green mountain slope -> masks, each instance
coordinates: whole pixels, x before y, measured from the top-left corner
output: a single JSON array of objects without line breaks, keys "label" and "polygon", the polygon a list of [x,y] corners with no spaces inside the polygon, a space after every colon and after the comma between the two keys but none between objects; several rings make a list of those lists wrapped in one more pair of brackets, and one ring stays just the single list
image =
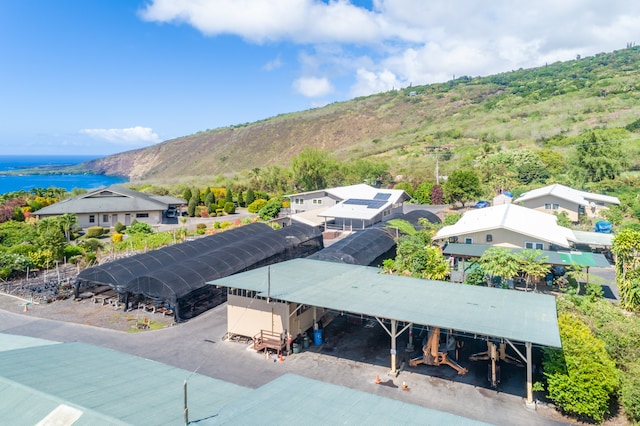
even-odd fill
[{"label": "green mountain slope", "polygon": [[428,147],[447,148],[447,155],[439,155],[440,174],[445,174],[462,165],[470,165],[483,150],[550,147],[565,152],[568,138],[589,129],[623,127],[640,118],[640,48],[632,47],[610,53],[485,77],[462,77],[446,83],[412,87],[336,103],[320,108],[278,116],[252,123],[205,131],[175,139],[147,148],[118,154],[84,164],[84,168],[99,173],[126,175],[135,181],[167,181],[201,179],[272,165],[289,166],[290,160],[308,146],[329,151],[338,159],[371,158],[383,159],[389,163],[391,172],[420,179],[433,175],[437,151]]}]

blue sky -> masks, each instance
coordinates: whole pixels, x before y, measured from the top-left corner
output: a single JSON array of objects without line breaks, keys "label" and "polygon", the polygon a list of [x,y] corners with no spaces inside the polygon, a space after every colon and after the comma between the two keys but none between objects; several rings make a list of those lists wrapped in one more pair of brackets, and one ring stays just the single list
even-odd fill
[{"label": "blue sky", "polygon": [[369,1],[269,0],[0,0],[0,154],[86,154],[105,155],[142,147],[208,129],[243,123],[407,86],[440,82],[463,75],[480,76],[621,49],[640,38],[640,2],[588,0],[539,0],[532,2],[457,0],[373,0]]}]

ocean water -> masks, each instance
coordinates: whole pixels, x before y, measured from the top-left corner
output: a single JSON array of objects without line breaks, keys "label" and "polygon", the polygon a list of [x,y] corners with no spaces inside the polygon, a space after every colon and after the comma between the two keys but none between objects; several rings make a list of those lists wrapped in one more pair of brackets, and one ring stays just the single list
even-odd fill
[{"label": "ocean water", "polygon": [[[65,175],[49,174],[34,175],[26,174],[18,175],[0,175],[0,194],[22,190],[29,191],[34,188],[47,188],[51,187],[62,188],[70,191],[76,188],[89,189],[127,182],[127,178],[111,176],[88,174],[69,174]],[[25,169],[42,166],[54,167],[59,166],[73,165],[101,157],[97,156],[78,155],[54,156],[35,155],[31,156],[14,156],[0,155],[0,171],[19,171]]]}]

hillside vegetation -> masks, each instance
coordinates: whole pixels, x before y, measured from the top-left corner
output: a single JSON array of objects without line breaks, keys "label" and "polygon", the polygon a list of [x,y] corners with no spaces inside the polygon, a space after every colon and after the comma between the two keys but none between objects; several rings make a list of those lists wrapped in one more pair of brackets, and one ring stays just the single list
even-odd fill
[{"label": "hillside vegetation", "polygon": [[[414,181],[433,178],[437,153],[441,176],[460,166],[471,166],[484,153],[517,148],[538,149],[551,148],[565,156],[572,137],[595,128],[624,128],[640,117],[640,47],[630,47],[615,52],[485,77],[461,77],[446,83],[411,87],[359,98],[297,113],[284,114],[257,122],[203,131],[146,148],[122,153],[84,164],[83,168],[99,173],[129,176],[133,181],[162,183],[202,181],[220,175],[230,175],[270,165],[288,167],[291,160],[307,146],[329,152],[341,161],[359,158],[379,159],[388,162],[391,175],[402,175]],[[638,135],[624,130],[615,136],[621,141],[637,142]],[[629,155],[631,168],[638,167],[638,155]]]}]

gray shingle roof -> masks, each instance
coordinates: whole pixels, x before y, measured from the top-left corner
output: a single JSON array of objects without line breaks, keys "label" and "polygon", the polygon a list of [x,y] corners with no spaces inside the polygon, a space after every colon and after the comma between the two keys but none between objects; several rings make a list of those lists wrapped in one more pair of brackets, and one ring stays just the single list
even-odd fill
[{"label": "gray shingle roof", "polygon": [[35,212],[36,215],[51,215],[74,214],[101,213],[136,212],[162,211],[167,209],[170,204],[185,204],[185,200],[171,197],[157,196],[136,191],[131,190],[121,186],[115,185],[108,187],[99,189],[67,199],[43,208]]}]

